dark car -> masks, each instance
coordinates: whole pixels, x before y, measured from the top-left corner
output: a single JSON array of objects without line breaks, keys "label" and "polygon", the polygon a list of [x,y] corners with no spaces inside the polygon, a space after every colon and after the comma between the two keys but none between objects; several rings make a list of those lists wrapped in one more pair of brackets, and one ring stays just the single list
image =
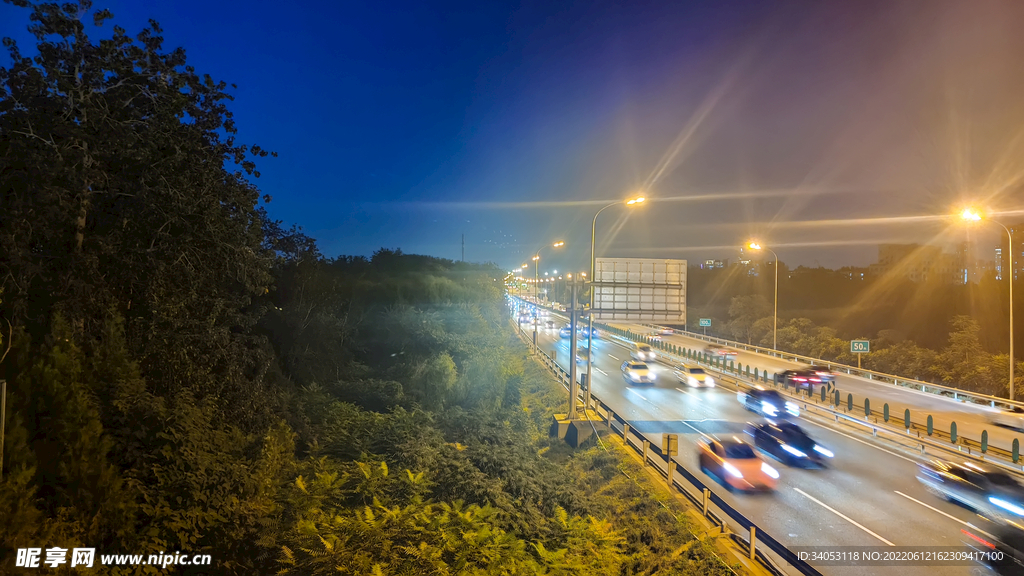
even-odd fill
[{"label": "dark car", "polygon": [[799,408],[797,404],[787,400],[778,392],[774,390],[767,390],[755,389],[746,393],[740,392],[739,396],[746,409],[768,418],[787,418],[791,416],[799,416]]},{"label": "dark car", "polygon": [[968,462],[959,463],[937,460],[919,465],[918,479],[930,493],[941,498],[958,503],[990,519],[1002,519],[1019,522],[1024,521],[1024,488],[1009,474],[991,466],[984,466]]},{"label": "dark car", "polygon": [[571,327],[567,326],[561,328],[559,332],[560,337],[563,338],[571,338],[572,334],[572,332]]},{"label": "dark car", "polygon": [[1024,526],[1015,522],[1001,522],[995,530],[990,533],[984,532],[971,525],[961,530],[966,545],[977,553],[975,557],[978,564],[989,569],[992,573],[1002,576],[1024,576]]},{"label": "dark car", "polygon": [[831,372],[812,368],[807,369],[789,370],[775,374],[774,378],[777,385],[784,385],[791,386],[799,390],[808,390],[813,392],[815,385],[823,385],[835,382],[835,376]]},{"label": "dark car", "polygon": [[555,322],[552,320],[547,320],[545,323],[546,327],[550,329],[555,327]]},{"label": "dark car", "polygon": [[832,452],[809,437],[803,429],[791,422],[781,422],[779,423],[764,423],[751,425],[746,432],[753,438],[755,446],[791,467],[825,467],[828,459],[834,456]]},{"label": "dark car", "polygon": [[582,363],[586,362],[589,355],[589,349],[585,347],[577,347],[575,358],[576,363]]}]

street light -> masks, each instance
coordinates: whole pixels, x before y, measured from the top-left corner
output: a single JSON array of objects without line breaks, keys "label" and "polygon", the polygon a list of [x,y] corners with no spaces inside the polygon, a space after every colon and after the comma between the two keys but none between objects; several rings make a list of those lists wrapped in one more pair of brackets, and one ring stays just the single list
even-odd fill
[{"label": "street light", "polygon": [[[585,393],[585,409],[589,408],[592,385],[591,377],[592,371],[592,351],[593,318],[596,296],[595,274],[596,252],[596,223],[599,215],[606,209],[623,204],[629,207],[634,207],[644,203],[647,198],[640,196],[638,197],[611,203],[598,210],[593,219],[592,227],[590,273],[591,288],[590,293],[590,314],[588,314],[588,333],[587,337],[588,351],[586,360],[587,386]],[[575,408],[575,399],[571,405]]]},{"label": "street light", "polygon": [[747,245],[750,249],[758,251],[762,250],[766,250],[772,253],[775,258],[775,278],[774,301],[773,324],[773,350],[777,349],[777,315],[778,293],[778,281],[779,259],[777,254],[769,248],[761,247],[763,246],[754,240]]},{"label": "street light", "polygon": [[[557,241],[552,244],[542,247],[537,251],[532,259],[535,263],[535,283],[537,283],[539,274],[538,273],[539,266],[540,254],[543,249],[548,247],[557,248],[561,247],[565,245],[565,241]],[[535,293],[535,298],[539,305],[539,293]]]},{"label": "street light", "polygon": [[[1008,393],[1009,400],[1014,401],[1014,372],[1015,364],[1013,340],[1014,336],[1013,309],[1013,277],[1015,272],[1014,265],[1014,250],[1011,230],[1008,227],[997,221],[990,219],[988,220],[1002,227],[1007,234],[1008,240],[1008,252],[1007,257],[1008,261],[1009,299],[1009,381]],[[969,223],[981,221],[983,219],[979,211],[967,208],[960,214],[961,219]]]}]

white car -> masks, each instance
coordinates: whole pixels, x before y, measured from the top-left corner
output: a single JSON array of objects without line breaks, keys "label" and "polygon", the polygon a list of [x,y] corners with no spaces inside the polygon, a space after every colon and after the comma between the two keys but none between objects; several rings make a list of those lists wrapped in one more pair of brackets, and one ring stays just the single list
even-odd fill
[{"label": "white car", "polygon": [[620,366],[623,376],[627,383],[638,384],[654,384],[657,375],[650,370],[646,363],[634,361],[626,361]]},{"label": "white car", "polygon": [[1014,407],[1008,410],[1002,410],[990,413],[988,417],[989,422],[995,425],[1009,428],[1017,430],[1024,430],[1024,408],[1018,407]]},{"label": "white car", "polygon": [[674,333],[673,329],[669,328],[663,328],[658,331],[659,336],[660,335],[664,335],[663,336],[669,335],[673,335]]}]

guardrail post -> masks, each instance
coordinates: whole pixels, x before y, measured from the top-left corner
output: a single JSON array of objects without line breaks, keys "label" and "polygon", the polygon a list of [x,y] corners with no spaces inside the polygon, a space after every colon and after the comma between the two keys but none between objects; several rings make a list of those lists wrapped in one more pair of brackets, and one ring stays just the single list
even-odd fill
[{"label": "guardrail post", "polygon": [[768,381],[768,373],[767,369],[764,369],[763,374],[763,379],[766,384]]},{"label": "guardrail post", "polygon": [[957,427],[955,422],[952,422],[950,429],[950,437],[951,443],[956,444],[957,442]]},{"label": "guardrail post", "polygon": [[667,486],[670,491],[673,487],[673,483],[676,464],[669,456],[667,464]]},{"label": "guardrail post", "polygon": [[703,515],[706,519],[708,512],[708,507],[710,491],[708,488],[703,488]]},{"label": "guardrail post", "polygon": [[886,403],[884,403],[883,410],[883,418],[884,422],[888,423],[890,414],[889,409],[889,405]]},{"label": "guardrail post", "polygon": [[607,413],[607,429],[608,433],[613,433],[613,426],[612,426],[615,415],[613,411],[609,409]]},{"label": "guardrail post", "polygon": [[852,412],[853,402],[852,392],[848,394],[847,403],[847,412]]},{"label": "guardrail post", "polygon": [[749,555],[749,559],[753,561],[755,558],[756,553],[755,549],[756,533],[756,526],[752,524],[750,527]]},{"label": "guardrail post", "polygon": [[834,393],[833,404],[837,409],[840,404],[840,393],[837,388]]},{"label": "guardrail post", "polygon": [[865,416],[866,418],[871,416],[870,400],[867,398],[865,398],[864,403],[864,410]]},{"label": "guardrail post", "polygon": [[905,409],[904,418],[904,425],[908,433],[909,433],[911,425],[910,415],[910,411],[909,409]]},{"label": "guardrail post", "polygon": [[987,430],[983,430],[981,437],[981,450],[982,454],[987,453],[988,447],[988,434]]},{"label": "guardrail post", "polygon": [[926,423],[927,435],[932,437],[934,428],[933,425],[934,424],[932,415],[928,415]]},{"label": "guardrail post", "polygon": [[1014,464],[1018,463],[1019,459],[1019,440],[1015,437],[1012,444],[1012,460]]},{"label": "guardrail post", "polygon": [[623,437],[624,445],[625,443],[628,447],[628,438],[630,427],[631,426],[627,423],[623,423]]},{"label": "guardrail post", "polygon": [[644,439],[643,442],[643,466],[646,467],[648,463],[648,458],[650,443],[648,440]]},{"label": "guardrail post", "polygon": [[822,403],[826,402],[826,398],[827,390],[826,386],[822,386],[820,389],[820,393],[821,401]]}]

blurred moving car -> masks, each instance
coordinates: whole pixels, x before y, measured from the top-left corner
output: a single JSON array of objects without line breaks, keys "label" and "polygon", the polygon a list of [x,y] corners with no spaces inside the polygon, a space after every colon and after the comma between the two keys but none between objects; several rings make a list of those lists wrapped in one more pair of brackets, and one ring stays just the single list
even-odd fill
[{"label": "blurred moving car", "polygon": [[552,320],[548,320],[545,322],[546,328],[550,328],[548,329],[554,328],[555,324],[556,323]]},{"label": "blurred moving car", "polygon": [[962,505],[990,519],[1002,519],[1019,522],[1024,520],[1024,488],[1010,475],[993,467],[983,466],[969,462],[957,463],[949,461],[935,460],[919,464],[918,480],[923,484],[926,490],[936,496]]},{"label": "blurred moving car", "polygon": [[995,425],[1010,428],[1016,430],[1024,430],[1024,408],[1014,406],[1010,409],[989,413],[988,417],[988,421]]},{"label": "blurred moving car", "polygon": [[702,368],[695,364],[686,364],[676,367],[673,373],[680,383],[683,383],[691,387],[714,387],[715,383],[715,379]]},{"label": "blurred moving car", "polygon": [[572,330],[570,326],[564,326],[559,332],[560,338],[571,338],[572,334]]},{"label": "blurred moving car", "polygon": [[589,349],[581,346],[582,347],[577,347],[575,358],[576,363],[581,363],[586,362],[589,355]]},{"label": "blurred moving car", "polygon": [[647,336],[650,340],[655,341],[661,341],[662,337],[659,332],[652,332],[647,335]]},{"label": "blurred moving car", "polygon": [[664,336],[669,335],[673,335],[674,334],[674,330],[670,328],[661,328],[658,332],[659,335],[663,335]]},{"label": "blurred moving car", "polygon": [[726,440],[701,440],[698,444],[700,450],[699,463],[702,472],[715,474],[727,489],[752,490],[773,490],[780,475],[777,470],[761,459],[750,445],[736,437]]},{"label": "blurred moving car", "polygon": [[655,354],[650,345],[642,343],[633,343],[630,350],[630,357],[635,360],[644,361],[651,361],[655,359]]},{"label": "blurred moving car", "polygon": [[799,390],[807,390],[813,392],[813,386],[827,384],[835,382],[835,375],[830,371],[813,368],[808,369],[788,370],[774,374],[774,378],[776,385],[786,385],[791,386]]},{"label": "blurred moving car", "polygon": [[993,533],[984,532],[972,525],[961,529],[961,534],[965,536],[964,543],[976,553],[977,564],[1000,576],[1024,576],[1024,527],[1021,523],[1008,521],[998,523]]},{"label": "blurred moving car", "polygon": [[705,351],[708,355],[715,356],[728,360],[735,360],[738,353],[736,350],[723,346],[715,344],[710,344],[705,347]]},{"label": "blurred moving car", "polygon": [[744,405],[746,409],[768,418],[786,418],[790,416],[799,417],[799,406],[795,403],[787,400],[778,392],[774,390],[764,390],[756,389],[745,393],[743,392],[738,393],[738,398]]},{"label": "blurred moving car", "polygon": [[627,383],[638,384],[652,384],[656,381],[656,376],[645,363],[634,361],[626,361],[620,366],[623,376]]},{"label": "blurred moving car", "polygon": [[802,428],[792,422],[784,422],[776,423],[769,422],[749,425],[746,431],[752,438],[756,447],[772,456],[781,462],[793,467],[825,467],[828,459],[834,457],[834,453],[810,438]]}]

